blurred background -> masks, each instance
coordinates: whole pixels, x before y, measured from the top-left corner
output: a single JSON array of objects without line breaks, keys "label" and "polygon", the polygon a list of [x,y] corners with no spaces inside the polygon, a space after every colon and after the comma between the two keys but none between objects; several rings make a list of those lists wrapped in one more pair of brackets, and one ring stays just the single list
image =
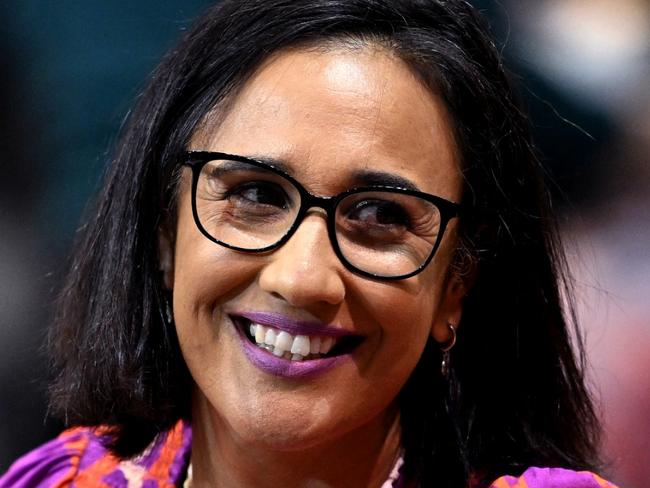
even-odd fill
[{"label": "blurred background", "polygon": [[[581,320],[587,336],[591,384],[599,402],[606,428],[605,455],[609,463],[607,475],[625,488],[644,488],[650,478],[650,205],[650,0],[474,0],[490,22],[506,61],[520,82],[522,95],[534,122],[536,139],[555,181],[556,202],[575,275]],[[158,60],[209,2],[200,0],[74,1],[16,0],[0,2],[0,207],[0,473],[7,469],[13,459],[59,432],[61,425],[48,417],[45,396],[47,365],[42,347],[56,289],[60,284],[71,243],[86,201],[96,188],[106,159],[124,117]]]}]

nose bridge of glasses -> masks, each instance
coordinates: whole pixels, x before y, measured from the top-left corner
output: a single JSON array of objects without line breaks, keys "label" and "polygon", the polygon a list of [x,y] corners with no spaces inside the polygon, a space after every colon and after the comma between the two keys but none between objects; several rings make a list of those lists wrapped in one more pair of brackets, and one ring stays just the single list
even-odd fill
[{"label": "nose bridge of glasses", "polygon": [[333,261],[338,263],[337,252],[332,241],[328,223],[326,210],[318,205],[316,205],[305,209],[294,226],[279,253],[288,252],[293,263],[309,263],[313,273],[317,268],[331,268]]},{"label": "nose bridge of glasses", "polygon": [[306,219],[311,216],[320,217],[325,225],[325,230],[329,236],[329,221],[332,211],[336,204],[336,196],[320,196],[314,195],[302,188],[301,197],[300,211],[297,217],[293,234],[296,233]]},{"label": "nose bridge of glasses", "polygon": [[[334,216],[334,211],[339,199],[339,195],[329,196],[319,196],[311,193],[301,186],[298,186],[301,200],[300,205],[300,210],[296,216],[293,227],[287,236],[287,240],[295,240],[296,234],[300,234],[300,232],[305,220],[312,220],[308,218],[312,216],[319,218],[323,222],[319,223],[325,227],[320,229],[310,227],[307,235],[311,235],[312,237],[320,232],[325,232],[325,239],[318,237],[317,242],[322,243],[324,240],[334,254],[338,255],[336,248],[336,243],[332,241],[332,232],[331,227]],[[311,247],[313,243],[307,245]],[[304,233],[307,230],[302,229]]]},{"label": "nose bridge of glasses", "polygon": [[314,207],[306,208],[305,213],[305,217],[311,215],[319,215],[325,219],[326,221],[327,217],[327,211],[323,208],[319,206],[312,206]]},{"label": "nose bridge of glasses", "polygon": [[330,214],[336,204],[337,196],[318,196],[310,193],[306,190],[302,189],[301,196],[302,201],[301,204],[302,211],[306,214],[318,209],[326,215]]},{"label": "nose bridge of glasses", "polygon": [[334,212],[341,195],[325,196],[321,196],[315,195],[302,188],[301,195],[302,200],[300,205],[301,209],[300,213],[297,218],[296,226],[300,226],[305,218],[310,215],[320,215],[323,219],[326,226],[328,235],[332,248],[336,253],[336,243],[331,240],[335,237],[332,234],[335,216]]},{"label": "nose bridge of glasses", "polygon": [[302,187],[299,187],[300,199],[300,209],[295,218],[294,222],[292,236],[297,231],[307,217],[312,215],[321,217],[328,229],[330,219],[333,218],[333,210],[336,205],[337,196],[318,196],[311,193]]}]

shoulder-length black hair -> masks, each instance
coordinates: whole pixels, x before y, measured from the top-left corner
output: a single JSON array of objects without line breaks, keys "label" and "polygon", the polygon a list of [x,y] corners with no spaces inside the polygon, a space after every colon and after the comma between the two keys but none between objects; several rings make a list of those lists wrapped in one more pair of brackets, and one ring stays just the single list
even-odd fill
[{"label": "shoulder-length black hair", "polygon": [[472,267],[473,286],[466,300],[457,344],[452,353],[452,370],[448,381],[439,374],[440,354],[435,344],[428,344],[419,364],[400,395],[406,472],[425,486],[465,487],[470,477],[488,480],[502,474],[518,474],[528,465],[560,466],[576,469],[597,469],[599,425],[583,378],[584,356],[580,335],[571,333],[573,318],[568,274],[543,181],[543,172],[530,139],[528,123],[515,100],[498,53],[481,18],[465,0],[227,0],[208,10],[160,64],[139,100],[110,163],[102,191],[82,228],[50,336],[56,378],[51,391],[52,409],[70,424],[109,425],[114,429],[114,453],[124,457],[139,453],[157,434],[188,415],[190,379],[181,356],[175,330],[163,320],[164,300],[157,254],[157,230],[168,211],[173,213],[173,183],[180,155],[200,122],[240,87],[269,55],[285,48],[355,42],[379,44],[399,56],[428,87],[444,99],[454,122],[465,182],[456,272]]}]

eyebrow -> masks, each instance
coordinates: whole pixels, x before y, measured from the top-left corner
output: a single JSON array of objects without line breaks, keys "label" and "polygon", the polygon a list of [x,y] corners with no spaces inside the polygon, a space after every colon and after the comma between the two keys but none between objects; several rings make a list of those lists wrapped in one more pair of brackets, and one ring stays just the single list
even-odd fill
[{"label": "eyebrow", "polygon": [[[354,186],[379,186],[394,187],[417,191],[421,191],[419,187],[409,179],[393,173],[375,170],[364,170],[353,171],[351,178]],[[267,156],[251,156],[251,158],[273,167],[293,177],[295,177],[290,166],[281,160]]]},{"label": "eyebrow", "polygon": [[[231,160],[227,160],[221,164],[217,167],[211,168],[210,173],[213,176],[217,177],[231,171],[243,170],[257,172],[261,172],[268,173],[268,170],[248,164],[244,162]],[[270,164],[266,161],[262,161],[256,157],[255,159],[271,166],[278,167],[274,164]],[[285,170],[282,168],[278,168],[282,171]]]},{"label": "eyebrow", "polygon": [[246,157],[257,161],[265,164],[274,168],[295,178],[295,176],[290,166],[284,162],[282,160],[267,156],[262,156],[254,155],[252,156],[246,156]]},{"label": "eyebrow", "polygon": [[417,185],[404,177],[392,173],[374,170],[360,170],[353,173],[353,179],[356,184],[360,184],[366,186],[379,186],[396,187],[416,191],[421,191]]}]

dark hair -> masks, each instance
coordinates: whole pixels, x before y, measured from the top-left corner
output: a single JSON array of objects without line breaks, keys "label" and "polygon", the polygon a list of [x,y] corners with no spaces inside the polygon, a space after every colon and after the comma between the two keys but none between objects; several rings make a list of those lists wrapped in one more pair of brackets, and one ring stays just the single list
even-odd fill
[{"label": "dark hair", "polygon": [[[462,160],[465,188],[455,272],[471,269],[473,287],[466,299],[449,381],[439,374],[440,352],[431,342],[400,395],[406,473],[425,486],[465,487],[471,475],[486,480],[505,474],[518,474],[531,465],[559,466],[575,469],[597,469],[599,426],[583,377],[584,352],[572,309],[569,277],[543,181],[543,171],[531,143],[527,120],[516,102],[497,51],[481,18],[465,0],[227,0],[207,11],[162,62],[138,102],[109,167],[101,194],[81,231],[50,337],[56,379],[51,390],[52,409],[69,423],[112,426],[114,435],[113,452],[124,457],[141,452],[154,436],[188,415],[191,379],[182,359],[175,331],[164,319],[164,294],[158,269],[157,228],[173,208],[174,177],[181,153],[195,130],[208,114],[235,93],[267,56],[284,48],[345,43],[377,44],[395,53],[445,101],[453,119]],[[580,355],[574,355],[571,336]]]}]

